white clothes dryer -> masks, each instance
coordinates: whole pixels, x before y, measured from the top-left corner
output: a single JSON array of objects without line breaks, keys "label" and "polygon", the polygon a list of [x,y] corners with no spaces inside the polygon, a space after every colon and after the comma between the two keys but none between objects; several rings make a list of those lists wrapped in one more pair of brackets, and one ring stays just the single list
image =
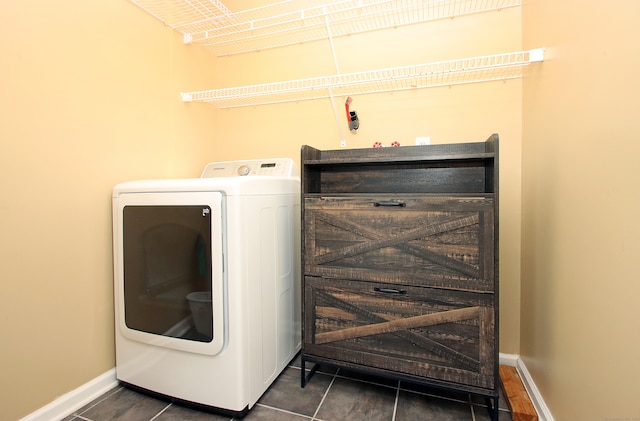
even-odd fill
[{"label": "white clothes dryer", "polygon": [[113,188],[113,219],[116,367],[117,378],[123,385],[180,403],[241,417],[247,413],[300,349],[300,182],[292,159],[267,159],[208,163],[199,179],[133,181],[119,184]]}]

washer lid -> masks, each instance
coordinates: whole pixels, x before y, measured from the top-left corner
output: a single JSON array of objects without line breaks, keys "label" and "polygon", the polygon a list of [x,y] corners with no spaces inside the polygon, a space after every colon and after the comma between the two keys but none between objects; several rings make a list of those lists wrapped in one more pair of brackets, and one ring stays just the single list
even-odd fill
[{"label": "washer lid", "polygon": [[225,177],[182,179],[148,180],[129,181],[116,185],[113,190],[113,197],[116,198],[124,194],[137,193],[196,192],[202,192],[219,191],[228,196],[264,195],[300,194],[300,180],[296,177],[258,176],[252,177],[238,177]]}]

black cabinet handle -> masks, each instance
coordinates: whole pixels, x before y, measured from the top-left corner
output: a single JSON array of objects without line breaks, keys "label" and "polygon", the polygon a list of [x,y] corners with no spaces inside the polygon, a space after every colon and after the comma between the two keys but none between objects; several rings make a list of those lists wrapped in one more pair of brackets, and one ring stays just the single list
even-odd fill
[{"label": "black cabinet handle", "polygon": [[408,292],[407,291],[402,289],[398,289],[382,288],[374,287],[374,291],[379,292],[386,293],[401,294],[405,294]]},{"label": "black cabinet handle", "polygon": [[384,206],[391,207],[406,207],[406,203],[405,202],[387,201],[377,201],[379,202],[374,202],[374,207]]}]

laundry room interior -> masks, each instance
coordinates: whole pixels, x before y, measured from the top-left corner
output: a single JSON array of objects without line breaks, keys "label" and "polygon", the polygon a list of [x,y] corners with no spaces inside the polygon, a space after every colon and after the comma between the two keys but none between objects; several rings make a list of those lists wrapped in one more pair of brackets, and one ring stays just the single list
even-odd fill
[{"label": "laundry room interior", "polygon": [[[633,1],[580,3],[563,0],[523,0],[519,5],[446,18],[223,56],[198,43],[185,43],[183,35],[131,1],[85,2],[8,1],[0,2],[0,109],[4,115],[0,129],[2,303],[0,307],[1,351],[0,420],[36,419],[45,407],[75,405],[98,379],[115,382],[114,295],[112,191],[117,184],[132,180],[198,178],[209,162],[290,157],[300,171],[303,144],[322,150],[372,148],[378,142],[386,148],[406,148],[427,137],[430,145],[483,142],[494,133],[500,137],[499,353],[525,369],[542,420],[640,420],[638,393],[640,333],[640,289],[635,262],[640,254],[637,175],[640,55],[640,3]],[[256,104],[251,102],[231,108],[195,100],[185,101],[184,93],[307,79],[541,49],[544,57],[521,66],[519,76],[350,95],[360,123],[358,131],[350,131],[345,111],[346,96]],[[273,4],[268,0],[223,0],[224,5],[234,12]],[[422,3],[468,4],[473,0]]]}]

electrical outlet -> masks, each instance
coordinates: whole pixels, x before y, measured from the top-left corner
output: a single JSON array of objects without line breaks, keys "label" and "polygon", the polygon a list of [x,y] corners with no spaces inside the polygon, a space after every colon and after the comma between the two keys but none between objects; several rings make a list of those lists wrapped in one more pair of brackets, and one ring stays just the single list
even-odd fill
[{"label": "electrical outlet", "polygon": [[430,137],[428,136],[424,136],[422,137],[416,137],[416,145],[429,145],[430,143]]}]

